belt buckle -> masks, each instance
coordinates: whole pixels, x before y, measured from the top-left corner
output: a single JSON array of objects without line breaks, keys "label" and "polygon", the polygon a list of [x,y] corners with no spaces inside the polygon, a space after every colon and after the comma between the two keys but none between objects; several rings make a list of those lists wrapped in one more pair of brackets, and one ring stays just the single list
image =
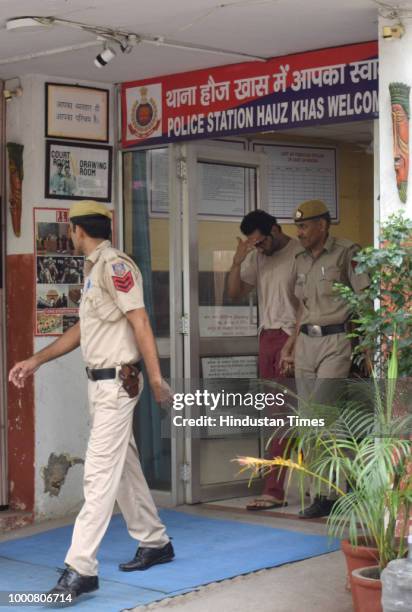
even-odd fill
[{"label": "belt buckle", "polygon": [[308,335],[311,337],[322,337],[322,330],[320,325],[308,325],[307,327],[308,331]]}]

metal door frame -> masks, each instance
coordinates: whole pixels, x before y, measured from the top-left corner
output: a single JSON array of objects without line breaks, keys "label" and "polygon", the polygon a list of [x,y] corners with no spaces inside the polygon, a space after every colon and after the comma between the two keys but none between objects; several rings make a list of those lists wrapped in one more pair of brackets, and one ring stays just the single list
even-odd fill
[{"label": "metal door frame", "polygon": [[[169,156],[169,254],[170,266],[169,270],[170,292],[170,368],[172,388],[179,387],[184,377],[184,352],[182,328],[183,312],[183,285],[182,210],[182,198],[184,175],[181,164],[183,154],[181,145],[172,144],[168,146]],[[172,423],[173,415],[173,408],[171,408],[171,424],[170,428],[171,442],[171,495],[173,506],[185,503],[185,491],[184,482],[186,477],[185,464],[184,432],[178,427],[174,427]]]},{"label": "metal door frame", "polygon": [[[199,363],[200,349],[198,289],[198,233],[197,204],[199,196],[199,186],[197,178],[197,162],[221,163],[227,165],[240,166],[256,170],[257,203],[259,208],[267,208],[267,185],[266,158],[264,154],[247,151],[239,151],[211,146],[200,146],[196,144],[187,144],[182,147],[181,160],[185,169],[185,176],[182,182],[182,242],[183,274],[183,316],[185,320],[185,333],[183,337],[183,368],[185,381],[200,379]],[[202,487],[200,481],[200,440],[191,436],[189,428],[184,438],[186,475],[184,486],[186,503],[196,503],[207,500],[211,496],[216,498],[221,495],[234,497],[247,494],[245,484],[239,483],[217,485]]]},{"label": "metal door frame", "polygon": [[[181,155],[180,148],[175,145],[164,145],[152,146],[148,145],[123,149],[119,147],[117,154],[117,164],[118,184],[116,190],[119,202],[118,221],[118,240],[120,248],[124,249],[123,220],[123,155],[134,151],[166,148],[168,152],[169,174],[169,259],[170,334],[170,338],[156,338],[157,349],[160,357],[170,358],[170,374],[172,382],[183,378],[183,344],[180,329],[180,325],[182,310],[182,263],[181,246],[182,242],[181,233],[181,186],[176,175],[176,161]],[[151,493],[156,503],[163,506],[174,506],[184,503],[184,492],[181,477],[181,473],[184,451],[182,442],[179,438],[179,432],[175,432],[171,425],[171,482],[170,491],[151,489]]]},{"label": "metal door frame", "polygon": [[3,96],[4,83],[0,81],[0,196],[1,200],[0,213],[0,229],[1,233],[0,242],[0,256],[1,260],[0,271],[0,382],[0,507],[8,505],[8,471],[7,438],[8,434],[6,368],[6,320],[5,315],[6,273],[6,262],[5,258],[6,248],[6,181],[5,177],[6,171],[5,138],[5,104]]}]

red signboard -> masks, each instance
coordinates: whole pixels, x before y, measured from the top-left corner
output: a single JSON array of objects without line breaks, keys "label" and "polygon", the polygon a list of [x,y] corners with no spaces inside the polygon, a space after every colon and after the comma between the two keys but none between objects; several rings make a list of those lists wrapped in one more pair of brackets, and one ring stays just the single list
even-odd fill
[{"label": "red signboard", "polygon": [[170,75],[122,84],[122,145],[127,146],[149,143],[153,144],[263,131],[286,129],[329,123],[376,118],[378,114],[378,43],[373,41],[273,58],[263,62],[250,62]]}]

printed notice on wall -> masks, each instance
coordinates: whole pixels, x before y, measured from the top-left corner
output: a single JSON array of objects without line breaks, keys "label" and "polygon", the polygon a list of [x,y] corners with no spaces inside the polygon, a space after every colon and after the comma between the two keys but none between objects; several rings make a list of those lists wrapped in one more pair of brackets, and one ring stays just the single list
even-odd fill
[{"label": "printed notice on wall", "polygon": [[[246,172],[244,167],[218,163],[202,163],[197,164],[199,192],[198,214],[204,218],[232,218],[241,219],[246,211]],[[169,214],[169,165],[167,149],[158,149],[146,153],[150,161],[148,165],[149,173],[147,184],[150,185],[149,196],[149,212],[151,216],[161,216]],[[135,181],[134,188],[147,188],[143,181]],[[238,145],[243,143],[234,143]]]},{"label": "printed notice on wall", "polygon": [[[149,211],[151,215],[154,213],[165,215],[169,215],[169,166],[168,149],[154,149],[146,152],[147,167],[149,171],[147,185],[150,186],[149,195]],[[134,188],[146,188],[144,181],[136,181],[137,185],[134,185]]]},{"label": "printed notice on wall", "polygon": [[319,199],[326,203],[333,220],[338,220],[336,176],[336,148],[324,148],[282,145],[263,145],[255,144],[254,149],[265,153],[268,158],[267,174],[268,178],[268,194],[269,212],[280,220],[292,220],[294,212],[298,205],[306,200]]},{"label": "printed notice on wall", "polygon": [[200,337],[222,337],[245,336],[257,336],[257,310],[256,306],[251,307],[247,306],[199,306],[199,313]]},{"label": "printed notice on wall", "polygon": [[109,90],[69,84],[55,83],[46,83],[46,137],[66,138],[76,140],[87,140],[99,142],[108,142],[109,136],[108,106],[109,102]]},{"label": "printed notice on wall", "polygon": [[258,372],[256,356],[251,355],[249,356],[211,357],[206,357],[201,359],[202,369],[202,375],[204,379],[227,379],[231,378],[240,379],[250,379],[257,378]]},{"label": "printed notice on wall", "polygon": [[45,208],[34,208],[34,228],[35,234],[34,239],[35,257],[36,299],[35,336],[60,335],[78,321],[78,312],[83,284],[83,272],[84,258],[74,254],[73,244],[69,234],[69,209]]},{"label": "printed notice on wall", "polygon": [[230,165],[209,163],[198,163],[199,180],[201,187],[201,197],[198,211],[200,215],[216,217],[231,217],[240,218],[244,216],[246,203],[245,170],[243,167]]}]

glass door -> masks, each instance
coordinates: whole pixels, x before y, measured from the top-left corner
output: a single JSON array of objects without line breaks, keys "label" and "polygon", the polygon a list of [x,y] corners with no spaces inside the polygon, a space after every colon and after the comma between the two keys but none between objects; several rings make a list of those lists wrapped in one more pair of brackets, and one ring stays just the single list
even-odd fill
[{"label": "glass door", "polygon": [[[239,226],[242,218],[249,210],[266,207],[265,156],[237,149],[235,144],[222,142],[217,146],[186,145],[181,152],[186,168],[186,175],[183,184],[183,290],[184,334],[184,375],[186,392],[194,393],[198,390],[219,393],[246,390],[252,379],[257,377],[257,306],[255,297],[251,296],[240,302],[232,303],[227,295],[226,283],[240,231]],[[262,443],[259,431],[244,433],[235,427],[207,426],[185,428],[184,434],[186,465],[185,500],[189,503],[253,494],[246,476],[238,476],[239,469],[231,460],[238,455],[259,455]],[[229,415],[231,410],[225,410],[220,404],[216,413],[198,404],[185,409],[187,417],[212,416]]]},{"label": "glass door", "polygon": [[0,106],[0,338],[0,509],[7,507],[8,501],[8,479],[7,456],[7,405],[6,398],[7,386],[6,382],[7,378],[6,369],[6,344],[5,331],[6,327],[5,306],[5,277],[4,273],[5,267],[5,244],[6,222],[5,178],[2,174],[5,167],[5,163],[4,156],[5,152],[4,113],[5,111],[3,97],[4,82],[0,82],[0,95],[1,99]]},{"label": "glass door", "polygon": [[[123,224],[122,233],[125,252],[135,260],[143,276],[145,306],[150,318],[156,339],[162,372],[167,379],[171,377],[171,346],[170,283],[169,222],[170,218],[169,203],[169,151],[167,147],[159,148],[130,151],[122,153],[123,195]],[[143,469],[150,488],[157,492],[163,492],[158,497],[172,501],[172,471],[172,442],[170,434],[170,413],[156,404],[153,400],[147,380],[134,419],[134,430]]]},{"label": "glass door", "polygon": [[[6,369],[5,354],[4,322],[3,309],[3,288],[0,279],[0,510],[8,505],[7,467],[7,423],[6,400],[6,378],[5,367]],[[1,274],[1,266],[0,267],[0,276]]]}]

